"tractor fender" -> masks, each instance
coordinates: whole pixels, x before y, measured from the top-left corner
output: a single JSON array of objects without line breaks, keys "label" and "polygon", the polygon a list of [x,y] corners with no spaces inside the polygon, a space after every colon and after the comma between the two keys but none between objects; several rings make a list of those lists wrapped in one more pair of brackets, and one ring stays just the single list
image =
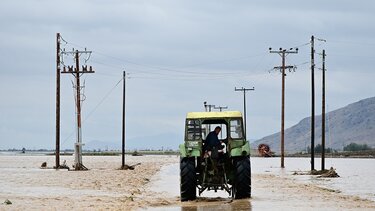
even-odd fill
[{"label": "tractor fender", "polygon": [[180,155],[181,159],[182,157],[186,157],[187,156],[185,144],[180,144],[179,147]]},{"label": "tractor fender", "polygon": [[184,142],[184,144],[180,144],[179,146],[180,156],[181,158],[186,157],[197,157],[201,156],[201,151],[199,149],[193,148],[187,148],[185,144]]},{"label": "tractor fender", "polygon": [[231,149],[230,155],[231,157],[244,156],[250,155],[250,145],[248,141],[246,141],[246,143],[241,147]]}]

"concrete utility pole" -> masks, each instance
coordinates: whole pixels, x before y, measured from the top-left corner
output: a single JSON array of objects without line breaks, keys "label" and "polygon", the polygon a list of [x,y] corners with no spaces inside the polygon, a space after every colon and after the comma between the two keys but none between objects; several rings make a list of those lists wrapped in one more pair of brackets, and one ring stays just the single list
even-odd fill
[{"label": "concrete utility pole", "polygon": [[279,54],[282,58],[282,66],[279,67],[275,67],[275,69],[281,69],[282,75],[282,97],[281,120],[281,168],[283,168],[285,167],[284,162],[284,155],[285,157],[284,148],[284,129],[285,109],[285,78],[286,74],[285,73],[285,69],[295,69],[295,67],[293,66],[286,66],[285,63],[285,58],[287,55],[292,53],[296,54],[298,53],[298,49],[297,47],[294,51],[292,47],[288,50],[280,48],[279,50],[273,51],[271,47],[270,49],[269,47],[270,53],[275,53]]},{"label": "concrete utility pole", "polygon": [[321,167],[322,172],[325,168],[325,70],[326,72],[325,65],[325,58],[326,54],[324,49],[322,52],[322,148]]},{"label": "concrete utility pole", "polygon": [[123,112],[122,121],[122,164],[121,168],[124,169],[125,169],[125,107],[126,99],[125,101],[126,93],[126,73],[127,72],[123,71],[123,99],[122,114]]},{"label": "concrete utility pole", "polygon": [[241,91],[243,92],[243,96],[244,112],[244,131],[245,135],[244,133],[245,140],[247,140],[247,127],[246,129],[247,124],[245,123],[247,123],[246,116],[247,118],[246,109],[246,92],[249,91],[253,91],[255,90],[253,86],[253,88],[249,89],[243,87],[239,89],[238,90],[235,86],[235,91]]},{"label": "concrete utility pole", "polygon": [[60,37],[60,33],[57,33],[56,36],[56,135],[55,142],[56,140],[55,160],[55,167],[57,170],[60,166],[60,62]]},{"label": "concrete utility pole", "polygon": [[74,149],[75,150],[74,154],[75,154],[74,166],[75,170],[87,170],[87,168],[83,165],[82,160],[82,141],[81,118],[81,94],[80,92],[83,87],[81,87],[80,82],[80,77],[85,73],[94,73],[92,66],[82,66],[82,69],[80,69],[79,60],[80,55],[85,54],[90,54],[93,52],[89,51],[80,51],[76,50],[75,52],[74,50],[70,52],[66,52],[64,51],[61,53],[66,54],[70,54],[74,55],[75,59],[75,68],[72,67],[74,66],[68,66],[68,70],[66,70],[65,66],[61,73],[71,74],[75,77],[76,81],[75,86],[74,86],[76,90],[76,103],[77,125],[77,138]]}]

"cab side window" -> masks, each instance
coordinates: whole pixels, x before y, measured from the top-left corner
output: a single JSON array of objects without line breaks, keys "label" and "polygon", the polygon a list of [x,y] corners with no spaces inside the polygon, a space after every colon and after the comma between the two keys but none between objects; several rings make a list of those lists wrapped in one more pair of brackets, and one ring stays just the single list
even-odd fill
[{"label": "cab side window", "polygon": [[242,129],[242,125],[240,120],[239,119],[237,120],[231,120],[230,123],[230,134],[231,138],[236,139],[238,139],[243,138]]},{"label": "cab side window", "polygon": [[187,120],[186,124],[187,126],[187,139],[190,140],[200,140],[201,138],[201,132],[199,120]]}]

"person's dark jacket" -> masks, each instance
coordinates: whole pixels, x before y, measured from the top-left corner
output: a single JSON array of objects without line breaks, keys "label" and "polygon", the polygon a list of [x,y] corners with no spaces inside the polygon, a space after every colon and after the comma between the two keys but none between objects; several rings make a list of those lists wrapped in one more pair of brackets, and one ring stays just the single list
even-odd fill
[{"label": "person's dark jacket", "polygon": [[209,133],[206,138],[205,143],[205,150],[210,150],[214,147],[218,148],[220,146],[220,142],[218,138],[218,136],[215,131],[213,131]]}]

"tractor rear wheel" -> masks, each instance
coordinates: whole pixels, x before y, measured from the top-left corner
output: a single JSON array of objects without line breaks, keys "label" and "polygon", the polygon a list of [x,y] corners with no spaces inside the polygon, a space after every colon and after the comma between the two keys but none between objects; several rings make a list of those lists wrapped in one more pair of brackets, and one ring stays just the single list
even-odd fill
[{"label": "tractor rear wheel", "polygon": [[250,198],[251,196],[251,175],[250,158],[248,157],[244,157],[239,159],[235,161],[236,173],[235,178],[232,190],[235,199]]},{"label": "tractor rear wheel", "polygon": [[180,162],[180,187],[181,201],[185,201],[194,200],[196,199],[196,183],[197,183],[195,167],[195,161],[194,157],[192,158],[182,158]]}]

